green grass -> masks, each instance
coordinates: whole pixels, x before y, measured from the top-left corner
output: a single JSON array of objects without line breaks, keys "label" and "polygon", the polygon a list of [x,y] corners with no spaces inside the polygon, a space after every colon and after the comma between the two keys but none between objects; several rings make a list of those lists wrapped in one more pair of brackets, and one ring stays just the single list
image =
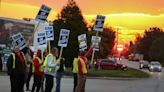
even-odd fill
[{"label": "green grass", "polygon": [[[146,78],[151,76],[149,74],[135,69],[130,68],[129,67],[127,71],[117,70],[97,70],[91,69],[88,75],[88,76],[95,77],[117,77],[120,78],[118,77],[123,78]],[[7,75],[7,73],[5,72],[0,71],[0,76]],[[72,72],[70,71],[68,72],[67,70],[66,75],[71,76],[72,76]]]},{"label": "green grass", "polygon": [[116,77],[131,78],[145,78],[151,76],[149,74],[135,69],[130,68],[126,71],[118,70],[97,70],[91,69],[89,75],[89,76],[104,77]]}]

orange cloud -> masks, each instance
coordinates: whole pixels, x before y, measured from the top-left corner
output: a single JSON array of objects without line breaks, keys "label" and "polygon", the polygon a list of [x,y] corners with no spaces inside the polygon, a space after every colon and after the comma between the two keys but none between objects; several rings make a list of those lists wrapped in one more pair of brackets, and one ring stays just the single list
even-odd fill
[{"label": "orange cloud", "polygon": [[[141,34],[145,31],[143,30],[154,26],[164,28],[164,22],[163,24],[164,14],[162,14],[164,10],[163,6],[164,6],[163,0],[158,0],[158,2],[155,0],[141,0],[143,1],[135,0],[75,0],[79,6],[87,21],[89,21],[93,19],[95,19],[97,14],[102,14],[106,16],[105,25],[114,26],[123,26],[124,28],[119,30],[119,42],[121,43],[125,43],[130,40],[134,40],[135,38],[135,34],[139,33]],[[37,14],[41,4],[45,4],[51,7],[53,9],[52,10],[48,18],[50,20],[54,20],[56,17],[57,11],[58,13],[65,4],[66,4],[67,0],[1,0],[0,15],[1,17],[5,17],[16,18],[21,19],[25,17],[28,18],[35,18],[36,14]]]},{"label": "orange cloud", "polygon": [[[40,8],[40,5],[39,7],[35,6],[28,5],[18,4],[4,3],[1,4],[0,13],[1,11],[0,16],[2,17],[17,18],[17,19],[28,18],[33,18],[33,20],[36,16]],[[52,20],[55,19],[56,12],[54,11],[56,10],[51,10],[50,14],[49,15],[48,19]]]}]

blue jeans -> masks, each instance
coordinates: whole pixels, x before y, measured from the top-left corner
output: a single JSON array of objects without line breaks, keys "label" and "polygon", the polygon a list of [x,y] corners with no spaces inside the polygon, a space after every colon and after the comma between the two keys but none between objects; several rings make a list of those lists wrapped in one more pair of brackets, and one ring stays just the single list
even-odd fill
[{"label": "blue jeans", "polygon": [[64,74],[63,72],[57,72],[56,75],[56,91],[54,92],[60,92],[60,87],[61,79]]}]

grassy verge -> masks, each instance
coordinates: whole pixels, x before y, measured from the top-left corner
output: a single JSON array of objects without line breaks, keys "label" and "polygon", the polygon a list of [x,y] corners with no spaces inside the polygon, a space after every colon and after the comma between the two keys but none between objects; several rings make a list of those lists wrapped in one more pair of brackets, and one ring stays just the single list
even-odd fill
[{"label": "grassy verge", "polygon": [[116,77],[131,78],[145,78],[151,76],[149,74],[135,69],[130,68],[126,71],[118,70],[95,70],[91,69],[89,75],[89,76],[104,77]]},{"label": "grassy verge", "polygon": [[[125,78],[146,78],[151,76],[149,74],[135,69],[130,68],[129,67],[127,71],[117,70],[97,70],[91,69],[88,76],[95,77],[117,77],[120,78],[118,77]],[[7,73],[5,72],[0,71],[0,76],[7,75]],[[67,70],[66,75],[71,76],[72,76],[72,72],[70,71],[68,72]]]},{"label": "grassy verge", "polygon": [[[88,75],[88,76],[95,77],[117,77],[120,78],[118,77],[123,78],[146,78],[151,76],[149,74],[135,69],[130,68],[129,67],[127,71],[117,70],[97,70],[91,69]],[[67,70],[66,75],[68,76],[72,76],[72,72],[68,72]]]}]

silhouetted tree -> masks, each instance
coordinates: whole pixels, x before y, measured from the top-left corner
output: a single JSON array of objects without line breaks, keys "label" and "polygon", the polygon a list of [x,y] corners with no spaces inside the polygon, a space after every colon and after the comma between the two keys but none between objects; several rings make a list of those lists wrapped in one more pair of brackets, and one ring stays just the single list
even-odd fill
[{"label": "silhouetted tree", "polygon": [[63,58],[64,57],[66,58],[66,62],[68,66],[70,66],[72,62],[74,57],[77,57],[78,53],[78,46],[79,48],[78,41],[78,35],[82,34],[83,33],[87,33],[88,29],[84,19],[81,12],[79,8],[74,0],[68,0],[68,3],[66,4],[58,15],[58,19],[53,22],[54,23],[55,37],[55,41],[52,42],[56,45],[57,45],[60,31],[60,29],[64,29],[62,28],[68,29],[70,30],[69,41],[67,48],[64,48],[63,54]]},{"label": "silhouetted tree", "polygon": [[155,40],[154,40],[152,44],[153,44],[150,48],[150,53],[149,51],[150,59],[153,60],[157,60],[164,64],[164,55],[163,57],[164,53],[164,36],[163,36],[159,38]]},{"label": "silhouetted tree", "polygon": [[110,27],[108,28],[104,28],[104,31],[99,33],[100,38],[101,36],[100,50],[98,53],[98,57],[101,58],[105,58],[110,54],[112,53],[112,50],[114,46],[115,37],[116,37],[114,30]]},{"label": "silhouetted tree", "polygon": [[154,40],[155,40],[163,35],[163,30],[157,27],[153,27],[151,28],[147,29],[149,30],[145,30],[143,37],[139,38],[136,42],[138,42],[136,44],[136,48],[137,52],[138,52],[144,55],[144,59],[150,59],[149,55],[150,47],[154,44],[152,44]]}]

